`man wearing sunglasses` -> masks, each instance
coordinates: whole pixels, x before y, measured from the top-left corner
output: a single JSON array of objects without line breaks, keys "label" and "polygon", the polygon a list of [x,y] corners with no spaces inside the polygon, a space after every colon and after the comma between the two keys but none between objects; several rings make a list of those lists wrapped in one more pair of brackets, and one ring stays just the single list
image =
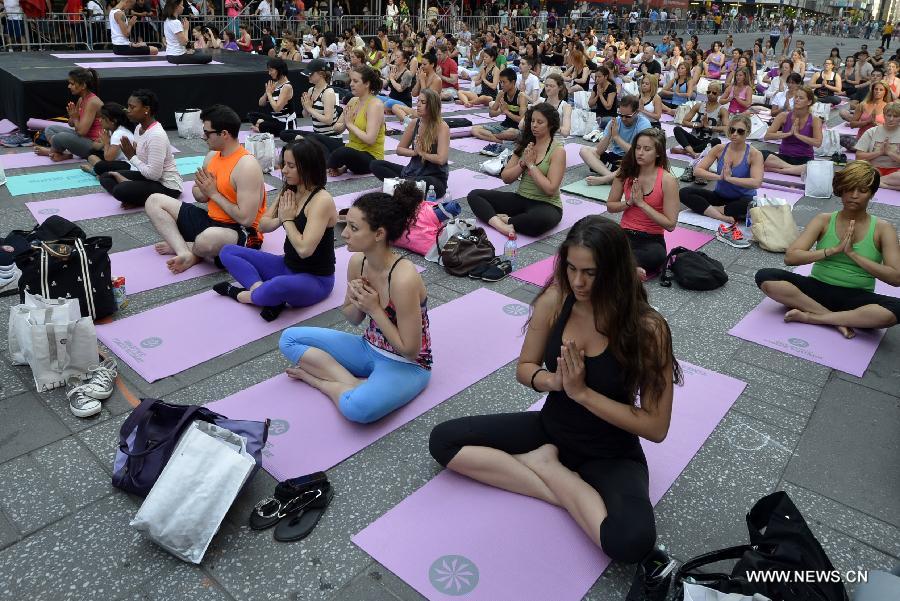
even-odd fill
[{"label": "man wearing sunglasses", "polygon": [[595,148],[585,147],[580,150],[580,155],[582,159],[592,170],[601,175],[588,177],[586,182],[590,185],[606,185],[612,181],[621,161],[637,134],[643,130],[651,127],[650,121],[644,115],[639,113],[639,101],[637,97],[628,95],[619,100],[619,109],[618,116],[607,124],[602,137]]}]

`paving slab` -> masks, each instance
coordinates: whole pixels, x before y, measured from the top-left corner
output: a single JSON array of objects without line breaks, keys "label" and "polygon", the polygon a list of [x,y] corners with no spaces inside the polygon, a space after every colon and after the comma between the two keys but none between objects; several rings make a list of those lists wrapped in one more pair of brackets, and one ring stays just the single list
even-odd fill
[{"label": "paving slab", "polygon": [[26,455],[0,465],[0,506],[13,525],[24,534],[28,534],[56,521],[68,514],[70,510],[64,497],[59,494],[59,490],[49,481],[43,477],[41,468],[30,456]]},{"label": "paving slab", "polygon": [[164,570],[154,576],[129,595],[122,597],[122,601],[170,601],[174,600],[207,601],[233,601],[234,599],[200,568],[189,564],[179,563],[170,569]]},{"label": "paving slab", "polygon": [[841,372],[836,372],[837,377],[850,382],[854,382],[871,389],[894,395],[900,391],[900,346],[900,328],[895,327],[888,330],[878,348],[862,378]]},{"label": "paving slab", "polygon": [[4,397],[0,401],[0,464],[67,436],[70,432],[54,413],[44,405],[33,391]]},{"label": "paving slab", "polygon": [[75,438],[70,437],[42,448],[32,453],[31,458],[41,469],[44,477],[52,486],[59,496],[65,499],[71,508],[78,509],[111,494],[115,491],[97,459],[86,447]]}]

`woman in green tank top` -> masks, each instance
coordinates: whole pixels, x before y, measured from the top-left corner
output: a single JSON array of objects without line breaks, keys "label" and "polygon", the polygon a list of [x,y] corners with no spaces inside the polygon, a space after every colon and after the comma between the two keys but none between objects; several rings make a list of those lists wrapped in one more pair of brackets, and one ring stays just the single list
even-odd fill
[{"label": "woman in green tank top", "polygon": [[756,273],[756,283],[767,296],[789,308],[784,317],[785,321],[835,326],[846,339],[855,336],[854,328],[886,328],[897,324],[900,319],[900,291],[892,291],[896,296],[876,293],[876,280],[895,287],[900,286],[900,248],[896,230],[891,224],[868,213],[866,208],[880,185],[880,175],[876,168],[866,161],[854,161],[834,176],[834,194],[840,196],[843,207],[839,212],[818,214],[786,251],[784,264],[797,266],[813,263],[810,277],[779,269],[762,269]]}]

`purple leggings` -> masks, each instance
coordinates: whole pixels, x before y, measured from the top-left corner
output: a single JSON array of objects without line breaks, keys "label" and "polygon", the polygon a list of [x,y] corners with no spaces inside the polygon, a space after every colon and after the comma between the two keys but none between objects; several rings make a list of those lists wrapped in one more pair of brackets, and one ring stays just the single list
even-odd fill
[{"label": "purple leggings", "polygon": [[335,275],[322,276],[291,271],[286,265],[283,256],[274,255],[262,251],[235,245],[226,245],[220,252],[219,257],[222,263],[229,272],[243,287],[247,288],[260,281],[264,283],[252,291],[251,298],[254,305],[268,307],[286,303],[293,307],[303,307],[315,304],[329,296],[334,288]]}]

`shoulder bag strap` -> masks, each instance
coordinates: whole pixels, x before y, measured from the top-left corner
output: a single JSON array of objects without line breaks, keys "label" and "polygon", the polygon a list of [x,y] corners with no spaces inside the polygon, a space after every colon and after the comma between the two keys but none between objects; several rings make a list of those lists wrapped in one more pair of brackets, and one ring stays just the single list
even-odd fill
[{"label": "shoulder bag strap", "polygon": [[675,581],[680,582],[689,577],[699,582],[723,580],[727,580],[731,579],[730,574],[710,572],[699,572],[698,569],[704,566],[725,560],[740,559],[745,553],[753,548],[751,545],[738,545],[699,555],[687,561],[681,566],[676,574]]},{"label": "shoulder bag strap", "polygon": [[81,264],[82,278],[82,282],[84,286],[85,297],[89,313],[93,320],[96,318],[96,309],[93,297],[93,290],[88,262],[87,252],[81,239],[76,238],[75,243],[79,256]]},{"label": "shoulder bag strap", "polygon": [[660,285],[664,287],[671,287],[672,284],[671,279],[671,267],[676,256],[690,249],[680,246],[671,250],[667,256],[665,261],[663,270],[660,276]]}]

